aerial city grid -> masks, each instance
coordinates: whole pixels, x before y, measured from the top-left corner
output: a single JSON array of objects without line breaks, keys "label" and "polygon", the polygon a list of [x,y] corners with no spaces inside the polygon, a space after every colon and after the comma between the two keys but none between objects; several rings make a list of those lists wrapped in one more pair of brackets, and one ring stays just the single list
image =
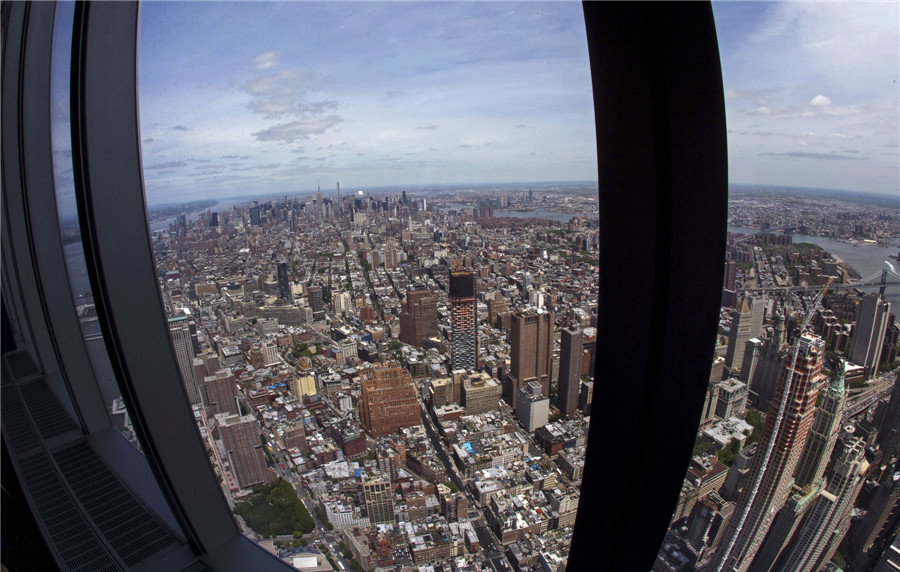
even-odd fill
[{"label": "aerial city grid", "polygon": [[[583,477],[593,391],[618,381],[593,377],[605,349],[596,347],[598,324],[599,228],[597,169],[590,74],[579,3],[258,3],[252,17],[243,3],[156,3],[142,5],[140,60],[142,153],[159,286],[184,387],[221,488],[246,535],[298,570],[564,571]],[[897,146],[897,4],[725,3],[714,5],[727,107],[730,181],[728,235],[717,340],[710,340],[708,389],[689,466],[654,571],[741,570],[892,570],[900,567],[900,324],[897,320],[900,223]],[[119,397],[111,402],[119,426],[132,439],[126,409]],[[65,218],[68,174],[59,171],[61,213]],[[219,50],[195,40],[206,36],[235,40]],[[83,318],[91,321],[90,294],[80,292]]]}]

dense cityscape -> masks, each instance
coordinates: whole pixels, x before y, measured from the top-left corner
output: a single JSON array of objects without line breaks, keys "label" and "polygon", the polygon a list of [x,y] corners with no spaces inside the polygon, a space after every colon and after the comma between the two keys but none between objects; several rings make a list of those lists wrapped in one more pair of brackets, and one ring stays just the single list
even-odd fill
[{"label": "dense cityscape", "polygon": [[[161,288],[185,388],[224,490],[251,536],[297,565],[367,569],[438,565],[448,569],[496,570],[565,565],[578,500],[592,396],[596,338],[598,217],[596,186],[567,184],[501,192],[493,188],[391,193],[319,191],[313,195],[254,201],[222,211],[207,210],[192,218],[180,215],[154,234]],[[314,520],[273,526],[274,516],[252,511],[253,499],[279,480],[289,483]]]},{"label": "dense cityscape", "polygon": [[[161,290],[185,388],[221,484],[246,534],[299,569],[562,570],[565,566],[582,480],[597,356],[598,228],[596,186],[571,184],[500,187],[343,192],[338,184],[327,192],[250,201],[224,210],[208,209],[156,221],[154,240]],[[900,522],[900,492],[894,469],[900,449],[900,397],[894,400],[899,326],[890,308],[898,277],[891,272],[864,278],[853,265],[815,244],[795,242],[786,229],[867,247],[897,258],[900,216],[897,206],[772,189],[744,189],[731,192],[729,224],[755,232],[729,233],[719,333],[693,459],[654,570],[835,569],[869,570],[890,557]]]}]

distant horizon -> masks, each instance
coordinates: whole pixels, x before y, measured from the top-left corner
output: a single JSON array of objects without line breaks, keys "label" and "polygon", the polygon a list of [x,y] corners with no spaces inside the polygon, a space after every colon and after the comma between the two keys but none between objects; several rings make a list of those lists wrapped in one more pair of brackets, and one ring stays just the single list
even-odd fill
[{"label": "distant horizon", "polygon": [[[588,180],[555,180],[549,181],[470,183],[422,184],[409,185],[403,184],[362,187],[341,187],[342,196],[347,196],[360,190],[368,192],[423,192],[471,188],[476,191],[480,188],[503,187],[544,187],[555,185],[595,185],[599,193],[599,182]],[[736,190],[778,190],[790,192],[831,194],[862,195],[876,199],[896,199],[897,205],[900,209],[900,197],[889,193],[847,189],[787,185],[734,182],[729,184],[729,195]],[[247,194],[200,197],[179,202],[151,202],[148,198],[148,209],[161,208],[205,200],[230,201],[243,199],[256,200],[262,197],[297,196],[316,195],[317,188],[287,192],[265,192]],[[336,187],[330,186],[322,189],[323,196],[329,197],[336,193]],[[516,189],[510,188],[510,192],[521,192]]]}]

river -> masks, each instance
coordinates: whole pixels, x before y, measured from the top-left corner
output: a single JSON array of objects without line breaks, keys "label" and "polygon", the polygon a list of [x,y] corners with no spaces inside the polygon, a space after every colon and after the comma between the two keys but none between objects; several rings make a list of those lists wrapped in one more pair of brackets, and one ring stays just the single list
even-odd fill
[{"label": "river", "polygon": [[[877,246],[869,246],[857,247],[852,244],[831,238],[792,233],[794,243],[804,242],[819,245],[830,253],[837,256],[852,267],[864,278],[889,267],[883,262],[888,261],[900,275],[900,267],[895,260],[889,258],[889,255],[897,255],[899,247],[881,248]],[[892,309],[895,314],[900,305],[900,285],[891,285],[886,288],[885,298],[892,303]],[[761,232],[756,229],[729,226],[726,230],[730,233],[755,234]],[[888,281],[898,282],[900,279],[889,276]],[[865,292],[874,292],[876,289],[866,288]]]}]

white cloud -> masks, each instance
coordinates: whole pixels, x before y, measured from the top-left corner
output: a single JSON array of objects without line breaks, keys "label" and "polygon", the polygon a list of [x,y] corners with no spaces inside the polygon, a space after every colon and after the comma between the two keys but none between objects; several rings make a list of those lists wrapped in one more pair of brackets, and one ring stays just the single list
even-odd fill
[{"label": "white cloud", "polygon": [[273,52],[269,51],[261,54],[254,58],[254,62],[256,63],[256,69],[259,71],[264,71],[276,66],[278,63],[278,52]]},{"label": "white cloud", "polygon": [[308,139],[312,135],[316,135],[324,133],[327,129],[336,125],[343,121],[338,117],[333,115],[322,118],[309,118],[283,124],[276,125],[251,134],[261,141],[277,141],[292,142],[298,140]]},{"label": "white cloud", "polygon": [[831,104],[831,101],[829,97],[820,94],[815,96],[810,102],[810,105],[823,107]]}]

